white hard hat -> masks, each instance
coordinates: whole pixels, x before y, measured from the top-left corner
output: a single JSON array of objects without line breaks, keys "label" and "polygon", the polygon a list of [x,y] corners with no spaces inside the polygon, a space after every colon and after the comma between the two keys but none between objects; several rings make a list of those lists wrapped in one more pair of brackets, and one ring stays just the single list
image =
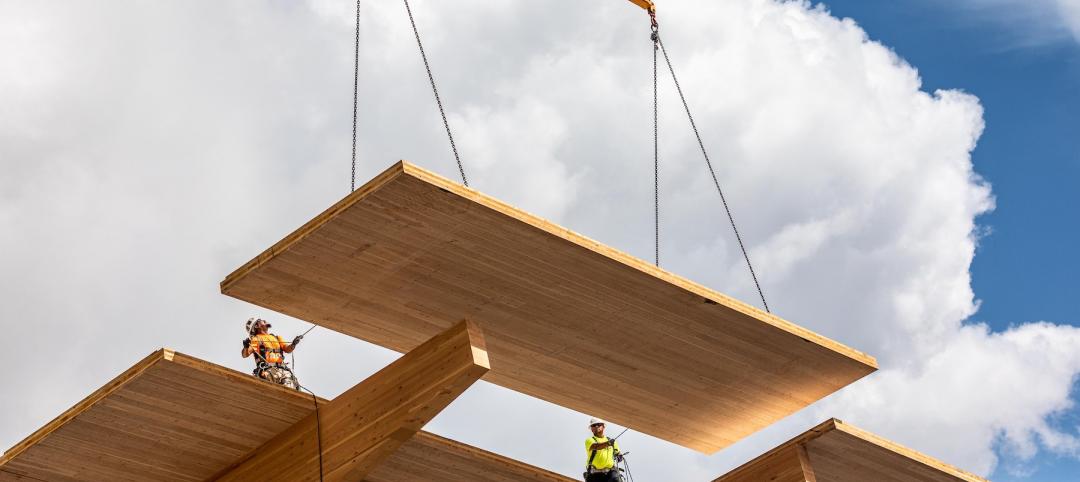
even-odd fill
[{"label": "white hard hat", "polygon": [[[252,335],[256,324],[260,321],[266,322],[267,321],[260,318],[254,317],[248,319],[245,325],[245,329],[248,335]],[[270,327],[269,323],[267,323],[267,327]]]},{"label": "white hard hat", "polygon": [[606,425],[606,423],[603,419],[597,418],[596,419],[595,417],[590,419],[589,424],[590,427],[597,424],[602,424]]}]

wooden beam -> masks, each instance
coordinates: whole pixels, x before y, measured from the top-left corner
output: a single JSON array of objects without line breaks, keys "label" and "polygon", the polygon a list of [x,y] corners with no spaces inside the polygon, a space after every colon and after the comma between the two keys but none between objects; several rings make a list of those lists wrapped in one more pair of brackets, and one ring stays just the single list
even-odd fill
[{"label": "wooden beam", "polygon": [[715,452],[876,370],[874,358],[799,326],[405,162],[399,162],[228,276],[220,285],[225,294],[404,353],[450,325],[446,315],[472,319],[482,325],[496,366],[485,378],[489,382],[707,453]]},{"label": "wooden beam", "polygon": [[[476,325],[467,321],[463,321],[429,340],[320,408],[318,414],[312,414],[264,444],[236,466],[219,477],[220,481],[249,481],[264,480],[271,474],[277,480],[320,480],[331,481],[354,481],[361,480],[451,402],[488,371],[489,367],[484,339]],[[320,434],[322,449],[319,453]]]},{"label": "wooden beam", "polygon": [[[209,480],[248,457],[252,451],[315,412],[312,397],[209,362],[166,349],[157,350],[7,451],[0,459],[0,482],[19,481],[82,482],[147,480],[177,482]],[[410,439],[365,479],[369,482],[411,482],[419,480],[446,482],[572,482],[569,478],[471,446],[421,431]],[[329,402],[321,398],[316,401],[323,407]]]},{"label": "wooden beam", "polygon": [[802,474],[803,481],[808,482],[817,482],[813,467],[810,462],[809,456],[807,452],[805,444],[800,443],[795,445],[795,447]]}]

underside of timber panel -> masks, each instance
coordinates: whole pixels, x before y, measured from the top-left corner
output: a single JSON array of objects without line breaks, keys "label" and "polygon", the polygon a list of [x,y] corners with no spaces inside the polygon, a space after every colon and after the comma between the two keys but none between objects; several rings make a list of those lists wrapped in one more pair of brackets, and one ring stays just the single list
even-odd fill
[{"label": "underside of timber panel", "polygon": [[[203,481],[222,471],[264,443],[315,412],[311,396],[256,379],[251,376],[169,350],[159,349],[0,456],[0,482],[54,481],[58,482],[143,481]],[[411,482],[419,480],[446,482],[513,482],[520,481],[571,482],[569,478],[435,435],[420,431],[366,477],[369,482]],[[329,402],[319,399],[322,407]]]},{"label": "underside of timber panel", "polygon": [[396,451],[392,457],[384,462],[364,479],[368,482],[404,482],[427,481],[456,482],[570,482],[576,480],[432,434],[421,432]]},{"label": "underside of timber panel", "polygon": [[[831,419],[718,478],[713,482],[757,482],[765,480],[779,482],[985,482],[984,479],[925,455],[835,419]],[[799,451],[804,451],[801,461]]]},{"label": "underside of timber panel", "polygon": [[221,284],[223,293],[404,353],[459,319],[468,318],[482,325],[494,364],[487,381],[711,454],[876,370],[875,359],[793,324],[405,162],[401,161],[227,277]]}]

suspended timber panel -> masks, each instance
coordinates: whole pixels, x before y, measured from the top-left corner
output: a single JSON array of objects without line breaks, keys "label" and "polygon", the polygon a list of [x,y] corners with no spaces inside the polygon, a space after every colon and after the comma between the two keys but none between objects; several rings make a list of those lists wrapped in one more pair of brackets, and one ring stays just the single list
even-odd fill
[{"label": "suspended timber panel", "polygon": [[897,482],[986,482],[984,479],[835,419],[831,419],[718,478],[713,482],[757,482],[765,480],[779,482],[835,482],[862,482],[866,481]]},{"label": "suspended timber panel", "polygon": [[738,301],[401,161],[227,277],[221,284],[223,293],[404,353],[450,325],[447,320],[469,318],[483,326],[494,365],[485,380],[710,454],[804,407],[877,369],[873,358]]},{"label": "suspended timber panel", "polygon": [[[0,456],[0,481],[205,481],[315,411],[311,396],[268,383],[244,374],[169,350],[158,350]],[[568,481],[552,473],[422,431],[408,441],[371,475],[371,482],[410,482],[421,480],[452,482],[475,480],[483,482],[512,482],[521,480]],[[425,457],[423,465],[410,467],[419,455]],[[475,478],[478,473],[488,474],[486,478]]]}]

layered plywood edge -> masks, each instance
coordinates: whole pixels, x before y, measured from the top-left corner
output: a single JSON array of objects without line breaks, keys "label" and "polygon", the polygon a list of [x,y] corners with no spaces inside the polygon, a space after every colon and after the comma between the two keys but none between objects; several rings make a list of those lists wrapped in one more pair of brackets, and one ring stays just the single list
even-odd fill
[{"label": "layered plywood edge", "polygon": [[987,482],[985,479],[836,419],[830,419],[718,478],[714,482],[854,482],[874,481],[887,482]]},{"label": "layered plywood edge", "polygon": [[[313,397],[256,379],[251,376],[163,348],[151,354],[4,453],[0,460],[0,481],[206,481],[314,412]],[[487,482],[535,481],[568,482],[572,479],[426,432],[418,432],[364,479],[373,482],[402,482],[420,480],[456,482],[476,481]],[[321,407],[330,402],[318,398]]]},{"label": "layered plywood edge", "polygon": [[448,326],[447,319],[469,318],[484,326],[489,351],[496,362],[484,379],[505,387],[707,453],[715,452],[876,370],[876,361],[870,356],[410,164],[399,162],[228,276],[220,287],[228,295],[404,353]]}]

